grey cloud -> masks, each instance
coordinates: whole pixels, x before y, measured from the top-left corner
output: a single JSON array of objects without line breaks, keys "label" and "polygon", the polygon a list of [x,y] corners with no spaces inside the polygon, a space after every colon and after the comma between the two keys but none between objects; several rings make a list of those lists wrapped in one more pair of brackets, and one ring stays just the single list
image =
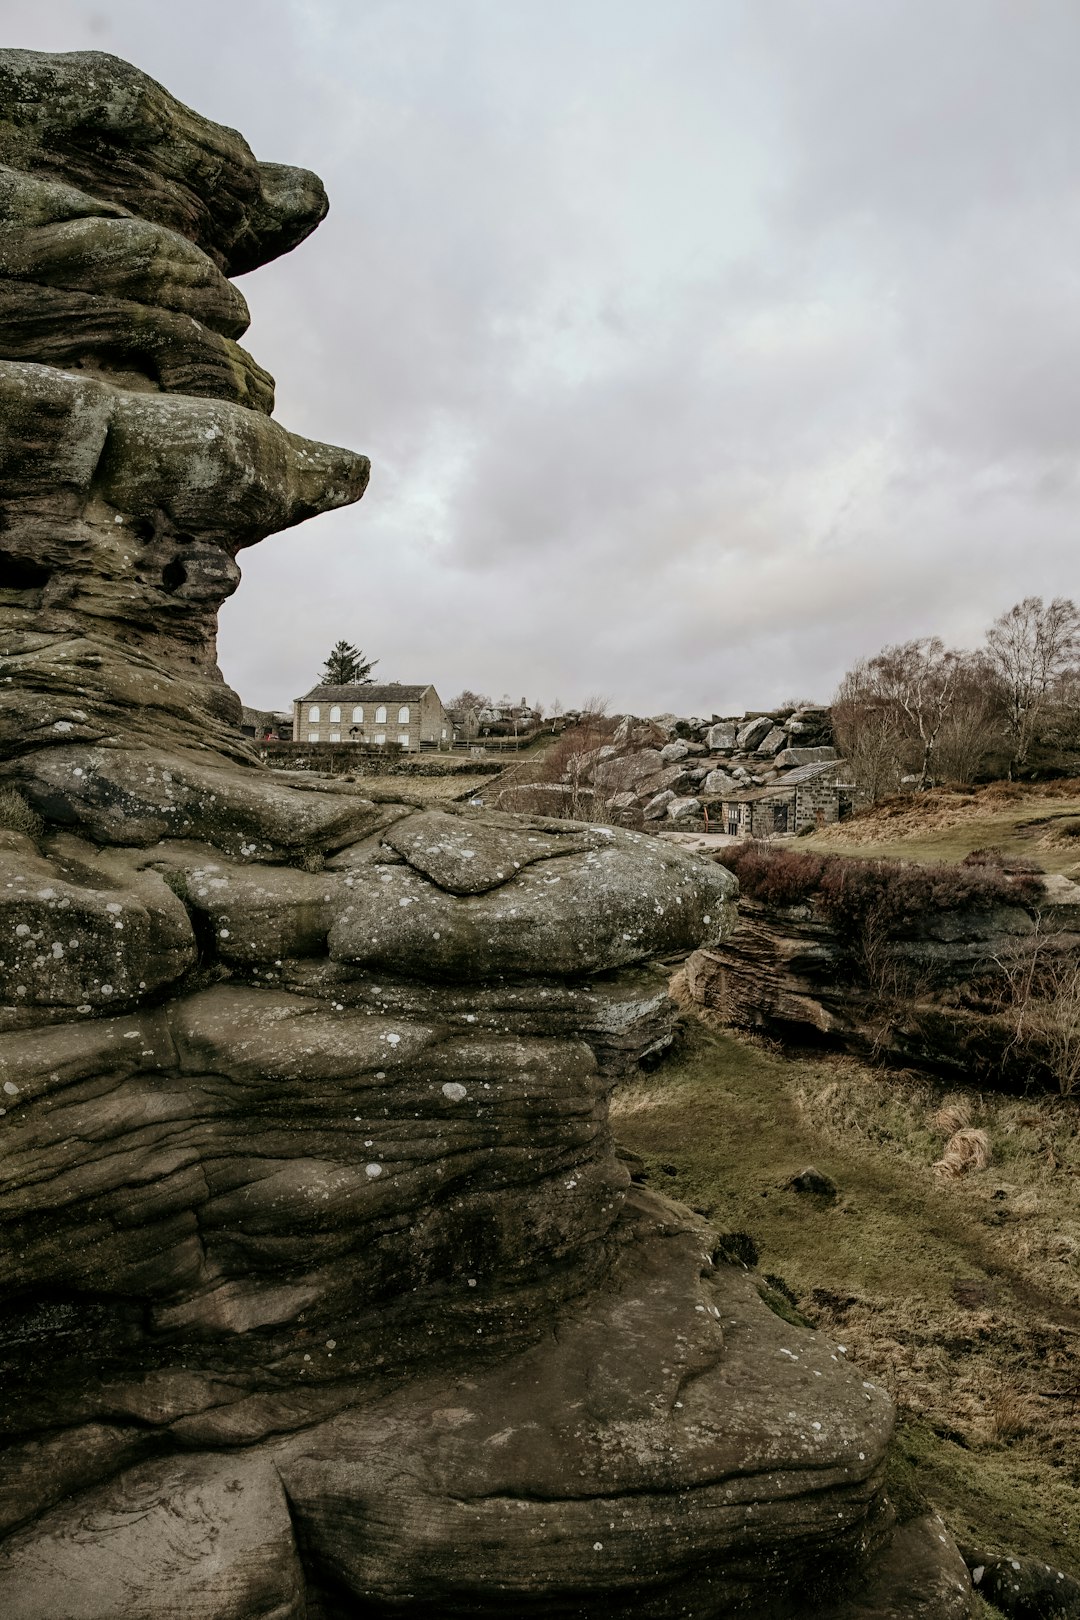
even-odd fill
[{"label": "grey cloud", "polygon": [[90,0],[40,0],[34,13],[1,0],[7,41],[49,49],[106,48],[130,57],[202,110],[242,129],[261,156],[315,166],[328,182],[331,216],[300,251],[246,279],[253,351],[278,377],[279,416],[297,430],[367,450],[375,470],[366,501],[246,553],[244,586],[222,615],[222,666],[250,701],[284,703],[309,682],[329,642],[345,633],[381,657],[384,674],[564,698],[605,690],[619,707],[710,711],[829,691],[849,662],[885,642],[928,631],[968,640],[1017,596],[1073,592],[1080,372],[1077,56],[1080,14],[1071,0],[819,0],[378,0]]}]

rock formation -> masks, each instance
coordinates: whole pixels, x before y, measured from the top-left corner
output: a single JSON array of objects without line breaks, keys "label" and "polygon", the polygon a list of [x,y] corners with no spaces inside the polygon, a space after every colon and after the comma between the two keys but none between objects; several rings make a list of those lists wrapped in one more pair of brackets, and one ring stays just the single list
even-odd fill
[{"label": "rock formation", "polygon": [[826,1340],[772,1315],[741,1268],[714,1262],[703,1221],[630,1183],[610,1140],[606,1098],[620,1071],[670,1038],[671,1005],[649,960],[720,940],[735,887],[726,872],[640,835],[577,824],[372,801],[359,786],[281,776],[260,766],[237,735],[239,705],[215,668],[216,610],[238,581],[236,552],[272,532],[362,495],[365,458],[290,435],[272,419],[273,382],[238,344],[248,317],[233,276],[295,247],[322,218],[326,200],[315,176],[255,160],[241,137],[200,117],[115,57],[0,53],[0,175],[6,219],[0,258],[2,720],[0,724],[0,1054],[3,1240],[0,1610],[12,1620],[278,1620],[353,1615],[955,1615],[968,1604],[963,1566],[937,1523],[914,1518],[896,1535],[881,1485],[891,1406]]},{"label": "rock formation", "polygon": [[[1044,874],[1011,897],[1004,874],[999,897],[947,898],[910,912],[892,929],[871,915],[859,926],[829,914],[815,895],[787,905],[742,896],[739,928],[719,944],[694,951],[686,966],[691,997],[733,1025],[778,1037],[827,1042],[854,1052],[954,1074],[973,1083],[1019,1087],[1059,1085],[1037,1012],[1058,986],[1072,983],[1080,956],[1080,886],[1057,874]],[[1010,1011],[1010,993],[1022,997]]]},{"label": "rock formation", "polygon": [[841,792],[850,806],[858,795],[850,783],[850,767],[836,754],[829,712],[804,706],[738,721],[676,720],[672,717],[640,720],[625,714],[608,737],[570,754],[559,782],[529,782],[526,768],[512,783],[496,791],[494,803],[503,809],[592,815],[616,825],[639,830],[724,831],[734,813],[744,833],[774,831],[775,821],[764,801],[798,788],[806,802],[799,806],[793,793],[790,831],[816,822],[837,820]]}]

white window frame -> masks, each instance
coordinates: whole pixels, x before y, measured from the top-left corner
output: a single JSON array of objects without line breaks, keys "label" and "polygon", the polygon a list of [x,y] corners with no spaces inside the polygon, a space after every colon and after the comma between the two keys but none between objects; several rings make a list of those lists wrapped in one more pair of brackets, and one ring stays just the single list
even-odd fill
[{"label": "white window frame", "polygon": [[352,724],[362,724],[364,720],[364,710],[362,705],[355,705],[352,710]]},{"label": "white window frame", "polygon": [[320,734],[318,730],[313,731],[309,730],[307,739],[309,743],[318,743],[320,740]]},{"label": "white window frame", "polygon": [[319,705],[310,705],[308,712],[308,719],[309,723],[314,724],[318,723],[321,717]]},{"label": "white window frame", "polygon": [[329,720],[333,723],[340,723],[341,719],[341,710],[340,705],[332,705],[329,711]]},{"label": "white window frame", "polygon": [[329,734],[329,742],[341,742],[341,735],[340,730],[331,730]]},{"label": "white window frame", "polygon": [[408,748],[409,742],[409,736],[407,732],[405,733],[399,733],[397,741],[398,740],[399,745]]},{"label": "white window frame", "polygon": [[410,722],[410,710],[408,705],[404,705],[399,708],[397,717],[399,725],[408,725]]},{"label": "white window frame", "polygon": [[387,720],[387,710],[385,706],[381,705],[376,708],[374,719],[377,724],[385,724]]},{"label": "white window frame", "polygon": [[385,732],[380,732],[375,735],[374,740],[375,744],[380,746],[386,744],[386,736]]}]

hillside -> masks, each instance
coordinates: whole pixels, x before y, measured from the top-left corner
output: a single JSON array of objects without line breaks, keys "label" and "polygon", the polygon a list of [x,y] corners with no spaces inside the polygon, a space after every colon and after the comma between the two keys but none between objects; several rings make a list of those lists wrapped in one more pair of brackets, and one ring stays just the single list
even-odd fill
[{"label": "hillside", "polygon": [[907,794],[887,799],[849,819],[801,838],[797,847],[833,853],[925,861],[958,861],[976,849],[994,847],[1011,857],[1024,857],[1047,872],[1058,872],[1072,878],[1080,877],[1080,779],[1070,778],[1039,784],[996,782],[980,787],[936,788],[917,795]]}]

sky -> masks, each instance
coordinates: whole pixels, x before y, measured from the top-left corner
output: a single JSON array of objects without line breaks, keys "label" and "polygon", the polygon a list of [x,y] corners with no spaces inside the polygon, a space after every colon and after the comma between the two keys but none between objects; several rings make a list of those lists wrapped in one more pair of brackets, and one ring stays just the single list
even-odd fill
[{"label": "sky", "polygon": [[573,705],[603,695],[613,711],[726,714],[803,698],[827,699],[850,664],[886,644],[929,633],[971,647],[996,615],[1025,595],[1076,595],[1080,376],[1080,13],[1076,0],[183,0],[0,0],[3,44],[49,50],[106,50],[130,59],[199,111],[241,130],[260,158],[315,168],[329,189],[330,216],[294,253],[239,280],[254,316],[244,345],[277,377],[277,418],[292,430],[370,454],[372,485],[359,506],[312,520],[242,554],[243,583],[221,613],[220,664],[247,704],[282,708],[313,685],[331,643],[343,636],[377,659],[379,678]]}]

